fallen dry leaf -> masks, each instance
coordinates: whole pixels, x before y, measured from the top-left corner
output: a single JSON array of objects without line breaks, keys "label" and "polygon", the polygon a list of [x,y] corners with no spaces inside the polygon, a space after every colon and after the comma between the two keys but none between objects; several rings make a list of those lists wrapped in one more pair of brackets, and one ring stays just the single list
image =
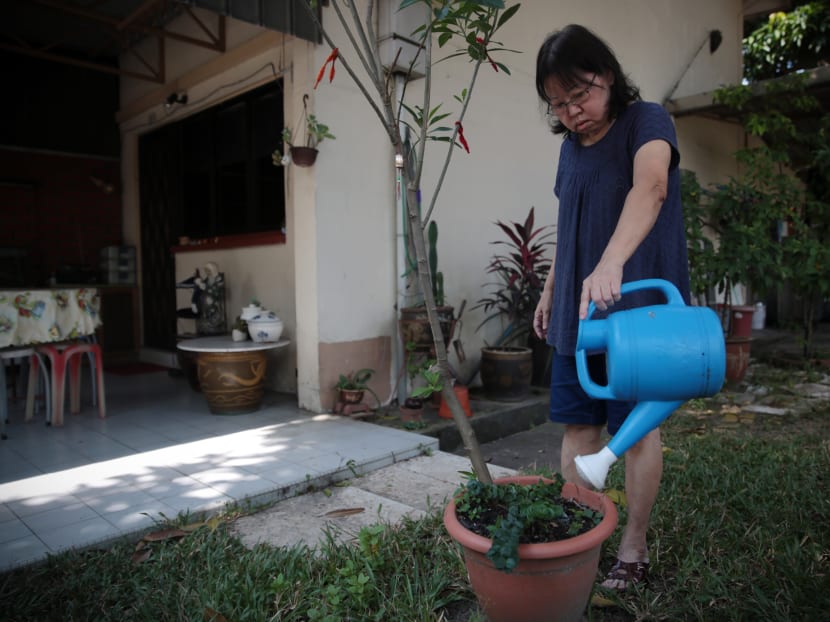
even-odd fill
[{"label": "fallen dry leaf", "polygon": [[605,495],[609,497],[613,502],[621,507],[625,507],[627,504],[627,499],[624,491],[617,489],[608,489],[604,491]]},{"label": "fallen dry leaf", "polygon": [[145,535],[143,540],[147,542],[154,542],[184,537],[184,536],[188,535],[187,532],[177,528],[175,529],[167,529]]},{"label": "fallen dry leaf", "polygon": [[203,613],[203,618],[205,622],[227,622],[227,619],[223,615],[216,611],[208,607],[206,607]]},{"label": "fallen dry leaf", "polygon": [[615,602],[599,594],[593,594],[591,601],[591,605],[597,607],[604,608],[616,606]]},{"label": "fallen dry leaf", "polygon": [[223,523],[223,519],[219,515],[215,515],[207,520],[206,523],[210,530],[214,531]]},{"label": "fallen dry leaf", "polygon": [[151,555],[151,549],[147,548],[142,548],[136,550],[131,557],[131,563],[136,564],[143,563],[149,559]]},{"label": "fallen dry leaf", "polygon": [[361,513],[365,511],[366,508],[360,507],[358,508],[348,508],[333,510],[323,515],[330,518],[337,518],[349,516]]}]

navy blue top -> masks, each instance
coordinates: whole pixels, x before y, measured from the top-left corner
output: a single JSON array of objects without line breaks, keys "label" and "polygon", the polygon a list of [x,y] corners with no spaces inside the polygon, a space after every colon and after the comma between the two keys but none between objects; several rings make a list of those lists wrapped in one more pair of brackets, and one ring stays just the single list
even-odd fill
[{"label": "navy blue top", "polygon": [[[688,305],[690,297],[687,251],[680,193],[679,156],[674,126],[668,113],[658,103],[634,102],[623,111],[600,141],[590,146],[581,146],[576,134],[567,135],[562,145],[554,191],[559,201],[554,291],[547,341],[562,355],[574,355],[578,328],[578,312],[583,280],[594,270],[615,229],[627,195],[633,184],[633,164],[637,150],[652,139],[663,139],[672,147],[667,196],[653,228],[624,266],[623,283],[652,277],[664,279],[676,285]],[[624,295],[611,309],[615,311],[651,304],[663,304],[664,298],[659,292],[643,291]],[[605,315],[597,310],[591,318],[599,318]]]}]

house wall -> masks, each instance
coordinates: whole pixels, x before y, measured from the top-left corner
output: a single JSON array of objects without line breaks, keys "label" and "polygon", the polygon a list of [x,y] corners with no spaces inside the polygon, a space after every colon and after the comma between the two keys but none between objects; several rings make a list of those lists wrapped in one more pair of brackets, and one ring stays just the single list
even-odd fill
[{"label": "house wall", "polygon": [[[140,135],[219,103],[283,75],[282,69],[289,66],[290,45],[283,48],[283,35],[233,20],[227,20],[227,52],[223,55],[172,41],[166,43],[168,81],[164,86],[132,79],[121,80],[121,109],[118,116],[122,135],[122,175],[124,182],[124,236],[127,243],[140,247],[140,206],[138,170],[138,139]],[[293,392],[297,391],[297,320],[294,253],[297,246],[293,209],[286,209],[286,244],[178,253],[176,257],[176,282],[190,276],[208,261],[214,261],[225,274],[228,322],[232,322],[243,306],[255,297],[280,316],[285,325],[284,333],[292,342],[288,348],[270,354],[267,385],[276,391]],[[187,92],[188,104],[165,109],[164,102],[170,92]],[[197,25],[184,18],[171,26],[180,32],[197,36]],[[185,307],[189,303],[187,291],[177,292],[179,307]],[[217,18],[206,11],[195,11],[207,25]],[[289,184],[289,204],[297,185],[291,177]],[[153,54],[153,42],[147,41],[144,51],[148,56]],[[143,357],[156,360],[159,354],[144,350]]]},{"label": "house wall", "polygon": [[[394,387],[400,365],[396,329],[397,288],[403,271],[398,243],[400,224],[392,150],[381,126],[340,63],[334,81],[313,89],[313,80],[331,50],[228,20],[228,52],[222,55],[169,42],[168,84],[160,88],[122,79],[123,168],[126,242],[138,245],[136,137],[170,119],[161,104],[169,92],[187,90],[191,103],[175,111],[176,119],[270,79],[268,62],[284,77],[286,123],[298,119],[303,94],[309,94],[309,106],[338,138],[323,143],[317,163],[310,169],[287,168],[287,244],[209,253],[230,280],[229,308],[237,309],[254,294],[283,317],[293,348],[275,359],[273,388],[297,391],[300,406],[316,411],[332,407],[337,374],[367,366],[377,370],[374,387],[384,400]],[[467,301],[459,332],[468,359],[451,361],[465,378],[477,367],[479,346],[498,332],[497,326],[475,331],[484,315],[471,308],[482,295],[493,241],[501,237],[493,222],[523,220],[531,206],[536,206],[537,224],[554,225],[557,205],[552,189],[561,139],[550,134],[534,89],[535,55],[545,35],[573,21],[591,27],[611,45],[646,100],[661,101],[674,89],[674,98],[740,80],[741,1],[707,0],[698,2],[634,0],[615,3],[599,0],[568,1],[528,0],[497,38],[507,47],[522,53],[498,55],[511,69],[510,77],[483,64],[464,126],[472,153],[456,150],[433,216],[440,226],[438,253],[449,303],[458,308]],[[720,178],[732,164],[729,156],[740,144],[742,134],[710,121],[683,119],[677,123],[682,166],[697,171],[702,181]],[[458,114],[453,96],[466,86],[472,65],[460,58],[438,64],[433,74],[433,103],[442,102],[447,112]],[[430,143],[422,188],[424,204],[430,203],[445,151],[440,143]],[[332,7],[326,7],[323,17],[344,57],[350,58],[348,45],[338,33]],[[193,252],[176,271],[181,279],[207,257]],[[713,55],[704,44],[711,29],[721,29],[724,41]],[[409,96],[415,98],[420,79],[408,85]]]}]

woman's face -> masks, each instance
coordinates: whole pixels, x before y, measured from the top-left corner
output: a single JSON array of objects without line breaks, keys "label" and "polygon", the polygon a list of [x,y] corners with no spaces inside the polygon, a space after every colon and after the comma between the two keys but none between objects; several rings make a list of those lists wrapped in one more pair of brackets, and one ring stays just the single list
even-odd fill
[{"label": "woman's face", "polygon": [[593,144],[602,138],[610,127],[612,121],[609,114],[609,83],[606,77],[601,74],[587,74],[580,74],[580,81],[575,84],[563,84],[556,75],[548,77],[544,84],[549,103],[550,113],[555,115],[568,130],[578,135],[582,144]]}]

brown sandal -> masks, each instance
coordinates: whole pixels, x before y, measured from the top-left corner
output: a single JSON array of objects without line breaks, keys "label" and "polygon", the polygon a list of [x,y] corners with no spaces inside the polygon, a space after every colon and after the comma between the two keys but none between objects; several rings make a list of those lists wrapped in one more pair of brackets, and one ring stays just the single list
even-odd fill
[{"label": "brown sandal", "polygon": [[[646,584],[648,580],[648,568],[649,564],[647,561],[629,562],[624,562],[618,559],[606,575],[606,579],[600,586],[605,588],[623,591],[636,584]],[[606,585],[609,583],[616,583],[616,585]]]}]

